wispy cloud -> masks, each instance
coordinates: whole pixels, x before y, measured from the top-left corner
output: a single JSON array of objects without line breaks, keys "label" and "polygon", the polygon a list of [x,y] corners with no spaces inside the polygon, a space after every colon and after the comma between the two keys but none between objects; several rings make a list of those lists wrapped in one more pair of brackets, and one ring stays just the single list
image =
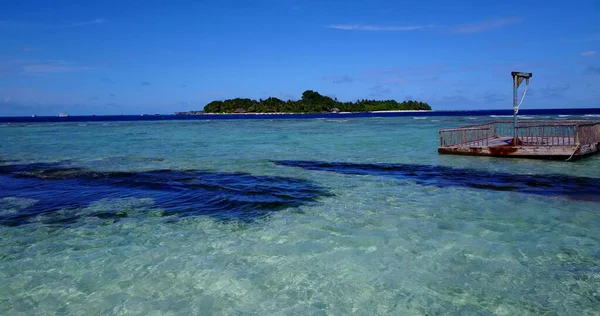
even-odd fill
[{"label": "wispy cloud", "polygon": [[563,84],[559,85],[547,85],[541,88],[537,89],[532,89],[534,93],[531,95],[539,95],[539,98],[546,99],[553,99],[564,98],[566,92],[570,90],[571,87],[570,84]]},{"label": "wispy cloud", "polygon": [[[0,95],[10,97],[0,100],[0,113],[3,115],[29,115],[33,114],[42,115],[55,115],[60,112],[73,113],[82,110],[74,105],[80,103],[80,98],[71,92],[62,93],[53,89],[17,88],[0,86]],[[1,102],[8,100],[8,102]],[[73,105],[72,107],[67,105]]]},{"label": "wispy cloud", "polygon": [[585,69],[584,74],[600,75],[600,67],[596,66],[589,66]]},{"label": "wispy cloud", "polygon": [[412,31],[434,27],[434,25],[413,25],[405,26],[383,25],[373,25],[351,24],[332,24],[325,27],[335,29],[342,30],[346,30],[369,31]]},{"label": "wispy cloud", "polygon": [[141,84],[141,85],[145,86],[149,86],[150,84],[150,83],[146,81],[142,81]]},{"label": "wispy cloud", "polygon": [[108,21],[102,18],[96,18],[96,19],[65,24],[51,24],[40,22],[19,21],[7,20],[0,20],[0,28],[69,28],[80,27],[84,26],[102,24]]},{"label": "wispy cloud", "polygon": [[379,97],[383,97],[391,93],[393,91],[392,90],[389,86],[380,84],[376,84],[378,85],[374,85],[371,89],[371,94],[370,92],[369,96],[379,98]]},{"label": "wispy cloud", "polygon": [[21,21],[5,20],[0,20],[0,28],[19,28],[36,27],[40,27],[45,25],[40,23],[26,22]]},{"label": "wispy cloud", "polygon": [[31,64],[24,65],[22,66],[23,74],[30,75],[35,75],[52,74],[72,72],[91,69],[90,67],[82,66],[67,62],[63,61],[52,61],[50,62],[43,62]]},{"label": "wispy cloud", "polygon": [[585,57],[589,57],[594,56],[597,54],[597,51],[584,51],[586,52],[582,52],[580,55]]},{"label": "wispy cloud", "polygon": [[[433,86],[455,87],[469,85],[468,81],[474,78],[490,78],[494,80],[497,78],[501,78],[515,69],[533,69],[557,67],[557,62],[540,60],[535,62],[521,63],[509,63],[503,64],[491,62],[440,63],[429,63],[377,68],[373,69],[365,69],[358,78],[362,82],[373,82],[377,84],[398,85]],[[471,78],[467,80],[467,76]]]},{"label": "wispy cloud", "polygon": [[411,66],[389,67],[365,70],[364,75],[365,80],[374,81],[380,84],[405,84],[425,80],[429,81],[431,77],[450,72],[456,68],[449,64],[439,63],[434,63],[430,64],[427,64]]},{"label": "wispy cloud", "polygon": [[379,76],[386,75],[392,75],[403,76],[408,77],[418,75],[428,75],[451,70],[447,69],[452,65],[445,63],[428,63],[430,64],[425,64],[410,66],[389,67],[385,67],[373,69],[366,70],[366,74],[369,75]]},{"label": "wispy cloud", "polygon": [[54,60],[10,60],[5,62],[0,61],[0,75],[46,76],[54,74],[65,73],[89,70],[95,68],[66,61]]},{"label": "wispy cloud", "polygon": [[490,44],[494,47],[509,48],[519,47],[522,47],[528,44],[531,44],[531,42],[515,41],[511,41],[509,42],[501,42]]},{"label": "wispy cloud", "polygon": [[8,103],[12,101],[12,97],[11,96],[8,96],[4,99],[4,103]]},{"label": "wispy cloud", "polygon": [[457,91],[455,92],[450,94],[444,95],[440,98],[435,101],[435,103],[439,103],[443,105],[445,104],[452,105],[459,105],[463,106],[474,103],[474,99],[467,97],[463,91]]},{"label": "wispy cloud", "polygon": [[280,99],[285,100],[292,100],[297,99],[297,96],[293,95],[295,94],[288,93],[284,93],[280,92],[277,94]]},{"label": "wispy cloud", "polygon": [[510,100],[510,96],[506,94],[502,94],[494,92],[487,91],[483,93],[482,98],[483,102],[486,104],[503,102],[507,102]]},{"label": "wispy cloud", "polygon": [[64,28],[78,27],[90,25],[101,24],[105,23],[107,21],[104,19],[99,18],[97,19],[91,20],[62,25],[57,26],[55,27]]},{"label": "wispy cloud", "polygon": [[469,34],[478,33],[501,28],[521,23],[523,19],[519,17],[513,17],[509,18],[495,19],[486,20],[474,23],[459,25],[451,28],[450,31],[455,34]]},{"label": "wispy cloud", "polygon": [[340,76],[324,76],[323,79],[331,82],[337,84],[349,83],[354,82],[354,78],[351,77],[347,75],[344,75]]},{"label": "wispy cloud", "polygon": [[504,93],[497,93],[497,91],[487,91],[479,92],[460,88],[455,90],[451,90],[445,93],[438,94],[434,93],[428,101],[436,105],[436,108],[445,109],[450,109],[455,108],[458,106],[467,106],[469,105],[484,106],[488,108],[503,108],[507,102],[510,103],[512,95]]},{"label": "wispy cloud", "polygon": [[559,41],[566,42],[585,42],[600,41],[600,33],[596,34],[587,35],[579,37],[564,38]]}]

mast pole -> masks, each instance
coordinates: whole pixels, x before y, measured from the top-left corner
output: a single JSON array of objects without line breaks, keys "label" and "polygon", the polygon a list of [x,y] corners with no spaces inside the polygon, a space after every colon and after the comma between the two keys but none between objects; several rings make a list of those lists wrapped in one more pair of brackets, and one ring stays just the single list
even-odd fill
[{"label": "mast pole", "polygon": [[[518,140],[517,119],[517,115],[519,108],[520,104],[518,103],[517,96],[518,89],[523,80],[525,79],[527,85],[529,84],[529,80],[532,76],[532,73],[518,72],[511,72],[513,79],[513,107],[514,113],[513,115],[514,133],[513,145],[516,146],[518,145]],[[524,92],[523,97],[526,96]]]},{"label": "mast pole", "polygon": [[516,145],[518,140],[517,123],[518,102],[517,98],[518,84],[518,75],[514,72],[512,73],[513,81],[513,109],[514,111],[513,115],[514,137],[513,141],[514,145]]}]

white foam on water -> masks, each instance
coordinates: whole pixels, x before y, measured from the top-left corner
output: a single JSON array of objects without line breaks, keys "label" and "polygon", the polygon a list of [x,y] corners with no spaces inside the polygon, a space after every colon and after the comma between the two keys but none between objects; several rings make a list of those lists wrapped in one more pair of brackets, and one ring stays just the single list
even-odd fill
[{"label": "white foam on water", "polygon": [[345,123],[351,121],[347,119],[327,119],[324,121],[328,122],[341,123]]}]

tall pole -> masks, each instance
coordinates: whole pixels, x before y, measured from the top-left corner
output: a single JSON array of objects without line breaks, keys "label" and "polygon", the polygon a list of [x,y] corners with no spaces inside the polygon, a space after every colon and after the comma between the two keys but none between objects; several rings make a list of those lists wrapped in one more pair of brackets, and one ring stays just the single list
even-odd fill
[{"label": "tall pole", "polygon": [[[517,92],[520,84],[522,83],[523,79],[525,79],[527,85],[529,84],[529,80],[532,76],[532,73],[518,72],[512,72],[513,82],[513,102],[514,116],[513,120],[514,128],[514,138],[513,140],[515,147],[518,143],[518,139],[517,118],[518,108],[519,106],[517,98]],[[525,96],[526,88],[523,93],[523,97]]]},{"label": "tall pole", "polygon": [[513,140],[515,147],[517,144],[518,137],[517,126],[517,116],[518,106],[517,102],[518,102],[517,98],[518,82],[518,77],[519,76],[514,73],[512,74],[513,78],[513,106],[514,112],[513,116],[514,128],[514,140]]}]

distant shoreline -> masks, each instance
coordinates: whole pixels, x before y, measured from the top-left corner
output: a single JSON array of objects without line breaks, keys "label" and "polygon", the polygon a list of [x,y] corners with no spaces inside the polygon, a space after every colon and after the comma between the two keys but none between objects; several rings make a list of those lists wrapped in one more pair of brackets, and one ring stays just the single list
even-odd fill
[{"label": "distant shoreline", "polygon": [[432,112],[436,112],[433,110],[383,110],[381,111],[371,111],[349,112],[303,112],[299,113],[295,112],[257,112],[235,113],[205,113],[203,112],[198,114],[185,112],[175,112],[175,116],[191,116],[214,115],[291,115],[304,115],[327,114],[347,114],[370,113],[411,113]]},{"label": "distant shoreline", "polygon": [[285,101],[275,97],[269,97],[265,99],[254,100],[249,98],[237,98],[222,100],[215,100],[205,105],[202,111],[198,110],[193,110],[188,112],[227,113],[239,114],[252,113],[261,114],[282,112],[289,113],[320,113],[331,112],[335,113],[346,112],[363,112],[385,110],[432,110],[431,106],[424,102],[413,100],[407,100],[400,102],[393,100],[378,100],[360,99],[353,102],[342,102],[334,98],[324,95],[312,90],[306,90],[302,94],[300,99],[296,100],[289,99]]},{"label": "distant shoreline", "polygon": [[[122,121],[153,121],[218,120],[259,119],[301,119],[324,118],[334,118],[338,117],[349,118],[390,117],[438,117],[442,116],[463,117],[488,117],[491,121],[500,116],[505,117],[512,117],[513,109],[506,109],[500,110],[493,110],[407,110],[389,111],[334,113],[243,113],[228,114],[208,113],[192,115],[159,114],[147,115],[72,115],[67,117],[51,116],[0,116],[0,123],[34,123],[54,122],[58,123],[65,122],[99,122]],[[565,119],[569,116],[584,116],[590,119],[600,119],[600,108],[575,108],[567,109],[522,109],[519,113],[519,117],[534,115],[561,115],[560,119]],[[8,125],[2,124],[0,128]]]}]

